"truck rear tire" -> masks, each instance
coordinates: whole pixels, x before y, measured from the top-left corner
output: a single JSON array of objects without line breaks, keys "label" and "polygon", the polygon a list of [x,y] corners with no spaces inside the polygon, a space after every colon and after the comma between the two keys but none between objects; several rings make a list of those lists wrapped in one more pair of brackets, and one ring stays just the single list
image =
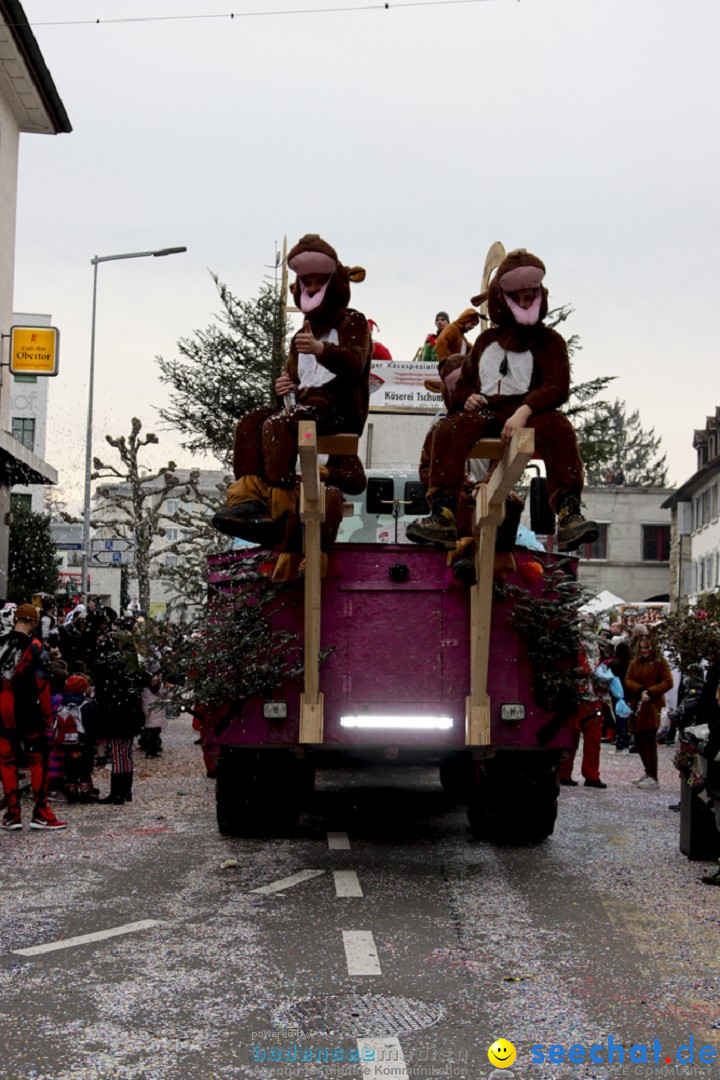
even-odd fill
[{"label": "truck rear tire", "polygon": [[440,781],[442,787],[447,796],[454,801],[460,803],[466,803],[470,794],[472,777],[472,762],[466,752],[461,752],[441,761],[439,769]]},{"label": "truck rear tire", "polygon": [[216,781],[216,805],[218,829],[222,835],[237,836],[288,835],[296,827],[303,795],[312,790],[313,771],[306,761],[296,759],[293,755],[282,751],[247,750],[222,753],[218,761]]},{"label": "truck rear tire", "polygon": [[548,761],[513,760],[517,755],[508,753],[478,764],[468,803],[468,817],[473,838],[499,844],[522,844],[537,843],[552,835],[557,814],[558,783],[555,759]]}]

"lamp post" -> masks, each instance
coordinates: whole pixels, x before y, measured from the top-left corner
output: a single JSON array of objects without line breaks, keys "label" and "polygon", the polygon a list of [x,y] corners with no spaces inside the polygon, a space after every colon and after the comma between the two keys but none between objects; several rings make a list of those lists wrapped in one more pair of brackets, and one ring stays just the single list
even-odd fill
[{"label": "lamp post", "polygon": [[91,490],[93,419],[95,340],[98,263],[148,257],[159,257],[187,252],[187,247],[172,247],[155,250],[102,256],[96,256],[90,260],[94,269],[91,331],[90,363],[86,439],[84,499],[82,550],[82,592],[89,593],[88,575],[90,548],[90,512]]}]

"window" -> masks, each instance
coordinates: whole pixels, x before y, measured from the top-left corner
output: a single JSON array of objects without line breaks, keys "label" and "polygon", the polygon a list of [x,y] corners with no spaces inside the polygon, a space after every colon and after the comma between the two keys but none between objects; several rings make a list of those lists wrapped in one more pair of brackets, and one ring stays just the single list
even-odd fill
[{"label": "window", "polygon": [[711,517],[713,521],[718,517],[718,486],[716,482],[710,490],[711,498]]},{"label": "window", "polygon": [[32,508],[32,494],[11,494],[10,499],[10,506],[11,512],[21,512],[23,511],[30,512]]},{"label": "window", "polygon": [[179,508],[179,500],[175,498],[165,501],[163,509],[165,514],[168,516],[171,516],[177,513]]},{"label": "window", "polygon": [[166,529],[165,534],[165,539],[169,542],[176,542],[179,537],[179,529],[175,527],[171,527]]},{"label": "window", "polygon": [[177,555],[173,554],[166,554],[164,557],[164,562],[166,567],[173,568],[177,566],[178,559]]},{"label": "window", "polygon": [[642,561],[651,561],[664,562],[669,561],[670,549],[670,525],[642,525]]},{"label": "window", "polygon": [[30,451],[34,450],[35,426],[35,418],[24,418],[12,417],[12,436]]},{"label": "window", "polygon": [[608,542],[608,527],[607,523],[598,523],[599,534],[598,538],[593,544],[585,544],[581,546],[578,553],[579,557],[585,559],[606,560],[608,556],[607,554]]}]

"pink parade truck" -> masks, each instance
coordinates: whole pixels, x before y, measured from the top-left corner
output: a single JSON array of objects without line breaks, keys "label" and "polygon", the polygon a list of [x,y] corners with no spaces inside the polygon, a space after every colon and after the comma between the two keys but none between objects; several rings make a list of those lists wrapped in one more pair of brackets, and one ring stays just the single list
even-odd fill
[{"label": "pink parade truck", "polygon": [[[299,449],[302,478],[301,516],[304,524],[305,570],[303,579],[279,592],[268,617],[276,626],[296,634],[303,644],[303,675],[227,708],[207,729],[204,741],[217,760],[217,816],[220,833],[240,835],[256,832],[260,824],[282,831],[292,826],[313,781],[315,768],[339,761],[438,765],[445,790],[466,800],[471,831],[476,838],[521,842],[542,840],[553,832],[557,802],[557,763],[574,743],[568,717],[541,707],[526,639],[514,627],[513,611],[521,596],[540,592],[557,566],[572,574],[574,559],[516,548],[516,570],[509,575],[506,599],[493,601],[493,554],[504,501],[534,453],[533,431],[520,430],[503,454],[499,440],[477,445],[475,456],[500,458],[489,482],[481,488],[475,514],[478,584],[468,589],[454,579],[444,552],[403,542],[376,542],[364,496],[331,554],[328,575],[320,580],[320,527],[324,511],[324,493],[318,470],[318,452],[353,452],[351,435],[316,439],[314,424],[301,424]],[[241,561],[254,557],[252,549],[237,549],[210,559],[210,584],[214,590],[232,589]],[[388,476],[385,502],[395,505],[395,523],[417,492]],[[534,575],[523,573],[528,562],[534,563]],[[545,574],[535,583],[539,562]]]}]

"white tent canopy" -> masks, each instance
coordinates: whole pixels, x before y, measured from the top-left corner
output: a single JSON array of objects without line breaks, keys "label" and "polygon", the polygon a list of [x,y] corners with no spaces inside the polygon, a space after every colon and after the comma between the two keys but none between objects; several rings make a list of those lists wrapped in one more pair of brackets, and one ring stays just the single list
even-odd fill
[{"label": "white tent canopy", "polygon": [[627,602],[607,590],[606,589],[599,594],[580,608],[580,612],[587,614],[598,614]]}]

